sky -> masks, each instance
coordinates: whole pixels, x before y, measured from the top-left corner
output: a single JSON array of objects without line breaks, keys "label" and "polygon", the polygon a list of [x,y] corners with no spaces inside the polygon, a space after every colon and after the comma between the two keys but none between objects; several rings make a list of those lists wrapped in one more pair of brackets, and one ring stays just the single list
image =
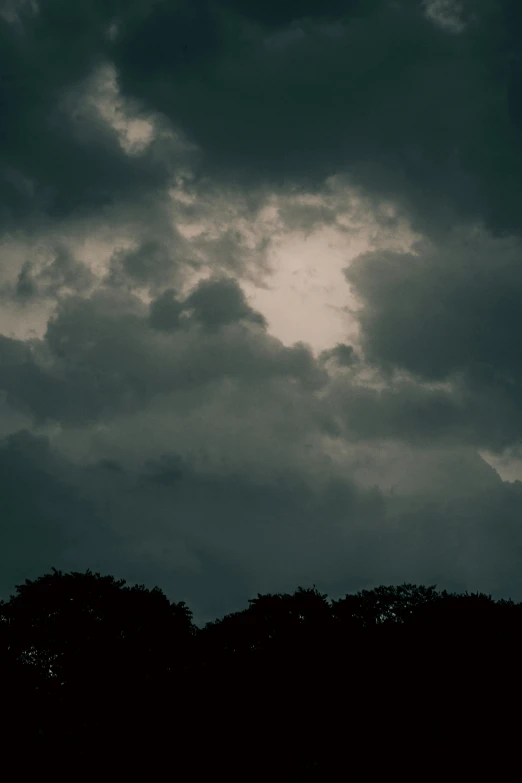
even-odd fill
[{"label": "sky", "polygon": [[314,585],[333,596],[382,584],[411,582],[522,600],[522,8],[519,0],[103,0],[1,0],[0,13],[0,595],[7,597],[21,581],[56,569],[97,571],[163,589],[172,600],[186,600],[201,623],[242,607],[256,594]]}]

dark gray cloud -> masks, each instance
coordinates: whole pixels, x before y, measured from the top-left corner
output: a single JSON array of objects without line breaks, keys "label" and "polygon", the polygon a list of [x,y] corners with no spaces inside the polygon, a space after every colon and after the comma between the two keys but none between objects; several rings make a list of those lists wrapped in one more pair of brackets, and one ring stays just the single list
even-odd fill
[{"label": "dark gray cloud", "polygon": [[358,360],[354,352],[353,346],[341,343],[340,343],[335,346],[322,352],[321,357],[325,362],[332,358],[336,363],[342,367],[350,367]]},{"label": "dark gray cloud", "polygon": [[318,182],[327,175],[343,172],[374,194],[393,198],[410,212],[424,229],[451,224],[456,214],[462,219],[483,218],[497,230],[515,228],[519,223],[521,159],[517,107],[521,102],[518,60],[519,44],[513,29],[514,1],[463,4],[461,33],[455,35],[434,21],[423,2],[380,0],[366,3],[262,6],[252,3],[199,4],[156,4],[146,19],[123,25],[112,52],[125,92],[173,118],[202,148],[209,171],[251,182],[266,178],[275,182]]},{"label": "dark gray cloud", "polygon": [[34,578],[54,566],[70,568],[76,564],[86,569],[93,560],[104,564],[104,551],[108,553],[112,545],[109,529],[101,524],[92,503],[81,495],[70,481],[71,468],[53,452],[47,438],[34,436],[26,430],[22,430],[0,440],[0,479],[1,511],[0,540],[1,562],[0,593],[4,597],[12,590],[15,584],[27,578]]},{"label": "dark gray cloud", "polygon": [[[51,441],[25,434],[10,436],[5,443],[5,459],[21,476],[5,474],[14,493],[28,476],[22,527],[12,502],[3,519],[8,551],[18,553],[6,580],[55,564],[68,566],[96,565],[131,580],[153,582],[191,603],[202,620],[240,606],[255,591],[291,588],[294,583],[315,583],[332,593],[384,581],[426,581],[457,589],[481,589],[518,594],[521,545],[517,517],[520,506],[519,485],[503,485],[496,473],[471,450],[462,449],[463,424],[450,393],[422,387],[412,379],[396,379],[379,390],[361,378],[367,367],[360,360],[346,363],[346,351],[334,348],[322,358],[338,367],[331,379],[304,347],[284,348],[258,323],[248,326],[252,313],[236,284],[219,279],[201,282],[188,297],[175,300],[182,312],[194,310],[195,293],[204,291],[198,316],[178,314],[177,323],[152,324],[161,297],[148,308],[133,295],[111,289],[62,301],[43,341],[2,340],[2,379],[9,404],[32,415],[36,423],[51,420],[62,425]],[[42,534],[51,523],[48,546],[25,554],[16,537],[33,526]],[[219,315],[223,294],[232,299],[225,319],[212,318],[210,331],[198,319],[214,300]],[[332,443],[349,452],[337,460],[322,443],[324,437]]]},{"label": "dark gray cloud", "polygon": [[17,278],[15,289],[15,297],[19,300],[24,301],[33,298],[37,293],[37,286],[32,274],[32,267],[30,262],[25,262]]},{"label": "dark gray cloud", "polygon": [[521,253],[522,247],[518,238],[493,238],[483,231],[457,231],[438,244],[420,243],[412,253],[376,252],[360,256],[346,271],[347,277],[364,306],[359,315],[365,357],[390,373],[397,369],[405,370],[426,382],[450,381],[454,389],[424,393],[412,383],[404,385],[400,404],[409,409],[420,435],[431,417],[432,427],[446,433],[448,426],[464,426],[477,443],[502,448],[520,439],[521,431],[520,387],[522,382],[520,298],[522,294]]},{"label": "dark gray cloud", "polygon": [[203,474],[172,451],[134,471],[107,460],[81,465],[65,461],[45,440],[20,431],[0,443],[2,507],[1,589],[5,595],[16,581],[55,567],[74,568],[97,567],[130,580],[157,583],[170,594],[190,602],[200,622],[241,606],[257,591],[291,589],[296,583],[317,584],[332,593],[380,582],[407,579],[433,582],[456,589],[482,589],[499,594],[507,591],[520,598],[520,564],[522,542],[518,522],[521,484],[505,485],[469,462],[468,487],[447,484],[451,473],[464,462],[439,454],[439,482],[406,498],[383,494],[374,489],[359,489],[348,478],[331,480],[319,488],[310,482],[281,473],[277,481],[258,481],[241,474],[224,476],[215,471]]},{"label": "dark gray cloud", "polygon": [[396,379],[377,388],[361,383],[359,379],[341,378],[328,387],[328,402],[331,411],[336,413],[346,436],[351,440],[380,440],[385,439],[415,443],[441,441],[474,443],[477,436],[477,422],[473,420],[470,412],[459,398],[458,393],[450,389],[425,387],[409,378]]},{"label": "dark gray cloud", "polygon": [[167,247],[159,241],[150,240],[144,242],[136,250],[122,251],[116,251],[111,261],[111,270],[109,280],[114,285],[119,286],[129,283],[136,287],[142,286],[149,287],[156,285],[167,284],[172,280],[173,272],[176,268],[176,248],[171,244]]},{"label": "dark gray cloud", "polygon": [[254,311],[248,304],[242,291],[235,281],[229,278],[223,278],[214,280],[204,280],[190,293],[185,302],[185,307],[192,313],[192,317],[207,330],[213,332],[228,324],[243,320],[251,322],[265,328],[267,320],[259,313]]},{"label": "dark gray cloud", "polygon": [[[3,121],[0,131],[0,222],[11,229],[30,218],[38,225],[41,221],[86,212],[111,204],[139,199],[167,182],[180,157],[175,144],[168,146],[160,138],[141,155],[128,155],[120,144],[116,130],[100,118],[84,94],[97,70],[104,65],[108,26],[119,5],[98,2],[74,4],[74,8],[59,0],[39,4],[36,12],[30,4],[21,5],[18,17],[0,16],[0,104]],[[127,13],[132,13],[133,3],[126,7]]]},{"label": "dark gray cloud", "polygon": [[483,218],[496,230],[515,228],[519,222],[521,155],[519,137],[521,94],[518,4],[513,0],[461,3],[459,33],[441,25],[427,3],[383,0],[318,3],[180,2],[77,3],[72,10],[60,0],[47,0],[36,13],[21,11],[18,23],[0,18],[1,62],[2,152],[4,218],[9,222],[28,212],[58,216],[120,201],[132,201],[164,185],[186,165],[187,155],[162,135],[142,155],[130,155],[120,146],[116,130],[93,116],[84,97],[74,109],[73,94],[105,64],[114,63],[125,95],[133,101],[137,114],[164,116],[202,148],[204,169],[230,181],[296,183],[308,181],[319,185],[324,176],[342,172],[374,194],[393,198],[411,213],[424,229],[451,222],[456,214],[465,219]]},{"label": "dark gray cloud", "polygon": [[181,327],[181,316],[184,311],[183,305],[176,296],[176,292],[172,289],[167,289],[161,295],[151,302],[150,306],[149,321],[151,326],[156,329],[162,331],[172,331]]},{"label": "dark gray cloud", "polygon": [[15,281],[6,283],[0,287],[0,296],[3,301],[23,305],[29,305],[43,299],[50,299],[55,300],[64,294],[69,294],[73,291],[80,293],[88,292],[94,283],[95,278],[88,266],[78,261],[66,248],[58,246],[47,263],[36,263],[30,260],[24,261],[17,276]]},{"label": "dark gray cloud", "polygon": [[437,245],[421,244],[410,254],[376,252],[359,257],[346,272],[348,279],[365,305],[360,314],[366,355],[369,359],[400,366],[431,380],[441,380],[458,371],[480,374],[497,373],[520,378],[519,342],[522,323],[519,301],[522,288],[522,245],[518,239],[493,239],[484,232],[460,232]]},{"label": "dark gray cloud", "polygon": [[[38,422],[50,420],[66,423],[101,420],[108,416],[144,408],[154,396],[176,391],[210,387],[216,382],[228,378],[251,382],[280,378],[294,380],[307,389],[318,388],[326,382],[327,375],[315,362],[309,348],[298,344],[288,348],[266,333],[264,318],[250,308],[236,281],[222,279],[202,281],[180,305],[185,317],[176,324],[182,329],[172,331],[172,312],[165,313],[165,294],[151,304],[150,315],[142,301],[124,290],[112,289],[100,290],[88,298],[70,297],[63,300],[50,320],[43,340],[34,340],[30,346],[23,341],[5,337],[0,338],[1,389],[6,393],[10,404],[32,414]],[[208,336],[202,338],[200,326]]]},{"label": "dark gray cloud", "polygon": [[[201,620],[240,607],[255,591],[293,590],[299,582],[335,593],[385,582],[421,582],[522,597],[521,485],[504,483],[476,449],[519,451],[522,429],[520,344],[522,147],[521,4],[515,0],[463,0],[458,4],[404,0],[287,0],[108,0],[12,3],[0,12],[0,210],[2,332],[0,336],[0,540],[1,590],[50,568],[90,568],[164,587],[176,600],[188,600]],[[317,356],[304,344],[285,345],[270,334],[269,321],[249,302],[241,283],[266,284],[279,262],[277,238],[307,236],[322,226],[352,234],[363,222],[373,248],[350,263],[345,276],[361,308],[346,310],[359,327]],[[420,234],[408,253],[398,249],[405,223]]]}]

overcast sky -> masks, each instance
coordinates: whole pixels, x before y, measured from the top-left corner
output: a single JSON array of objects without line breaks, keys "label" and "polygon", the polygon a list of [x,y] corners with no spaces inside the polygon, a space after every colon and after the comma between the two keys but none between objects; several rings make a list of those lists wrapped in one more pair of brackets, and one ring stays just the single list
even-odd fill
[{"label": "overcast sky", "polygon": [[163,589],[172,600],[187,600],[200,622],[241,607],[257,593],[315,585],[333,595],[386,583],[416,582],[522,599],[522,4],[518,0],[37,0],[1,0],[0,13],[0,595],[7,597],[17,583],[56,568],[100,571]]}]

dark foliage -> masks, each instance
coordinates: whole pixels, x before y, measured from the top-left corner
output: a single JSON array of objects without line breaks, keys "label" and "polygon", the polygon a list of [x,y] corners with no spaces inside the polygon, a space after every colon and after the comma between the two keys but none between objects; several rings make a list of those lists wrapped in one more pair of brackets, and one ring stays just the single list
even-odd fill
[{"label": "dark foliage", "polygon": [[[518,637],[522,605],[479,594],[452,594],[417,585],[383,586],[331,601],[315,589],[298,588],[294,594],[258,595],[246,609],[197,629],[185,603],[171,603],[157,587],[151,590],[92,573],[64,573],[54,570],[34,581],[27,580],[8,601],[0,604],[0,656],[5,762],[18,776],[25,765],[76,779],[100,774],[137,775],[175,774],[196,778],[226,774],[231,779],[274,778],[284,780],[328,779],[342,775],[412,774],[429,778],[441,762],[456,775],[461,764],[485,773],[489,757],[498,774],[507,749],[497,741],[497,727],[506,719],[516,728],[513,710],[518,698]],[[509,743],[509,732],[505,727],[502,741]]]}]

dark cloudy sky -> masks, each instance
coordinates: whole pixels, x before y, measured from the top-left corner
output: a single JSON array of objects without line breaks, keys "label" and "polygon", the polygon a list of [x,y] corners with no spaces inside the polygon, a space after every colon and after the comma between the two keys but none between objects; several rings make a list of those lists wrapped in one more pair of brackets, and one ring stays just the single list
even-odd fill
[{"label": "dark cloudy sky", "polygon": [[57,568],[98,570],[163,588],[171,599],[187,601],[201,621],[241,607],[252,594],[314,584],[333,595],[378,584],[411,581],[522,599],[522,129],[522,2],[514,0],[1,0],[0,16],[0,594],[6,598],[17,582]]}]

